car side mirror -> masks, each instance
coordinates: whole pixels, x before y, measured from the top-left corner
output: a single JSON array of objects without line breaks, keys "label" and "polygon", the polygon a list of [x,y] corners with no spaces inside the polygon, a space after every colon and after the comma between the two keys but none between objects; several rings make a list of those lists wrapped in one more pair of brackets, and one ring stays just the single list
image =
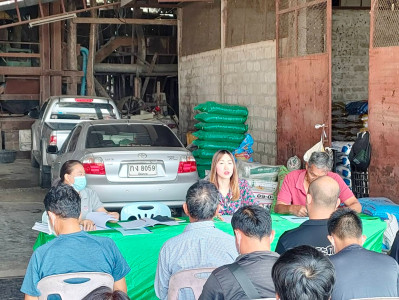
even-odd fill
[{"label": "car side mirror", "polygon": [[28,114],[29,116],[30,117],[34,119],[39,119],[40,112],[39,111],[37,107],[32,109],[31,109]]},{"label": "car side mirror", "polygon": [[57,154],[58,152],[58,147],[54,145],[49,145],[47,148],[47,153],[52,154]]}]

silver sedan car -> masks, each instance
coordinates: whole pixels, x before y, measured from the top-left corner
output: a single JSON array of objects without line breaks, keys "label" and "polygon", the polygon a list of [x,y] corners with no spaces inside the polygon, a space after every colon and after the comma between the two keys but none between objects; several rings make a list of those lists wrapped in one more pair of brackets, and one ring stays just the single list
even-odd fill
[{"label": "silver sedan car", "polygon": [[198,180],[195,159],[170,129],[165,124],[155,121],[111,120],[101,120],[97,121],[88,121],[77,124],[71,132],[59,151],[55,146],[48,151],[59,154],[52,165],[51,172],[52,180],[59,179],[61,165],[68,160],[78,160],[82,162],[86,172],[87,186],[94,190],[99,196],[105,207],[120,208],[130,202],[143,201],[159,201],[171,207],[180,207],[185,201],[186,192],[190,186]]}]

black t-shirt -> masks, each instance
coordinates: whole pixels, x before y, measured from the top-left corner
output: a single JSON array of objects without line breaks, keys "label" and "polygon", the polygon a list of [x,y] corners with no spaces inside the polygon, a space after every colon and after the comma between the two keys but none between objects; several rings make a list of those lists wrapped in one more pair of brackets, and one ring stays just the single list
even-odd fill
[{"label": "black t-shirt", "polygon": [[335,268],[336,280],[331,300],[342,300],[358,298],[387,297],[398,297],[398,289],[399,267],[395,260],[387,255],[367,250],[357,244],[353,244],[346,247],[336,254],[329,257]]},{"label": "black t-shirt", "polygon": [[330,255],[334,254],[334,249],[327,237],[328,233],[327,226],[327,219],[320,220],[308,220],[303,223],[297,228],[287,231],[280,237],[276,247],[276,252],[281,254],[290,249],[299,246],[303,245],[307,245],[312,246],[326,255]]},{"label": "black t-shirt", "polygon": [[[268,251],[259,251],[239,256],[234,264],[239,264],[258,292],[261,298],[275,298],[275,290],[271,275],[272,267],[279,256],[277,253]],[[199,300],[206,300],[210,299],[215,300],[222,300],[226,299],[235,300],[242,300],[249,299],[234,276],[229,269],[227,264],[214,270],[206,282]]]}]

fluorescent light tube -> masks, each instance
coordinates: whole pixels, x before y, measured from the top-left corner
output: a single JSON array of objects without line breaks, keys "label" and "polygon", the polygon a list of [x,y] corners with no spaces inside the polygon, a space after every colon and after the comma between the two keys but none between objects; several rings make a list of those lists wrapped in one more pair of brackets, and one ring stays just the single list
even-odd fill
[{"label": "fluorescent light tube", "polygon": [[73,14],[66,14],[47,17],[29,22],[29,26],[30,28],[36,26],[47,24],[59,21],[61,21],[77,17],[76,13],[71,13]]}]

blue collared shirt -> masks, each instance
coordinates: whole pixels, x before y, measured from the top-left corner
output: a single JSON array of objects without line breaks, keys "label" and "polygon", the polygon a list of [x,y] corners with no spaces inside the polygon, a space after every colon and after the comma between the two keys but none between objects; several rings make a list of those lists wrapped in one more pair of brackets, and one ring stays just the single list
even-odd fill
[{"label": "blue collared shirt", "polygon": [[[168,290],[170,277],[175,273],[181,270],[206,267],[217,267],[234,262],[238,254],[235,245],[234,237],[216,228],[213,221],[203,221],[188,224],[183,233],[167,241],[161,249],[159,256],[154,286],[157,297],[161,299],[167,299]],[[192,292],[187,290],[179,294],[179,300],[186,299],[194,299]]]}]

